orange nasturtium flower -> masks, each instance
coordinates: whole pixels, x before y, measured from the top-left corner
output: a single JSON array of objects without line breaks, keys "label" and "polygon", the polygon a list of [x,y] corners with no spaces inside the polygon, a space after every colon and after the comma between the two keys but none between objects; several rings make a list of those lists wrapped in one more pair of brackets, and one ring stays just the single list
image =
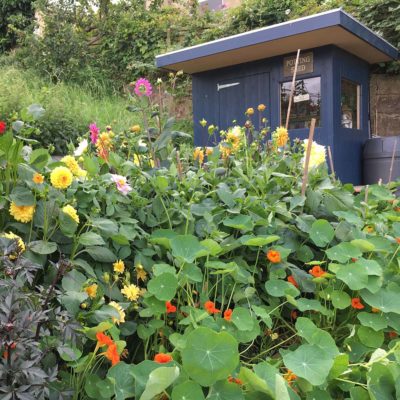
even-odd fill
[{"label": "orange nasturtium flower", "polygon": [[275,250],[269,250],[266,255],[267,259],[272,263],[280,263],[281,261],[281,255],[279,251]]},{"label": "orange nasturtium flower", "polygon": [[285,376],[283,376],[286,381],[290,383],[291,381],[292,383],[292,381],[297,379],[297,377],[292,371],[288,369],[286,374],[283,375]]},{"label": "orange nasturtium flower", "polygon": [[396,241],[399,245],[400,243],[400,237],[396,237]]},{"label": "orange nasturtium flower", "polygon": [[226,311],[225,309],[224,315],[224,319],[227,321],[231,321],[231,318],[233,311],[232,309],[227,309]]},{"label": "orange nasturtium flower", "polygon": [[311,269],[310,268],[309,273],[313,276],[317,278],[319,277],[323,277],[326,273],[318,264]]},{"label": "orange nasturtium flower", "polygon": [[211,301],[208,301],[204,303],[204,307],[207,312],[211,314],[215,314],[220,313],[220,310],[215,307],[215,303]]},{"label": "orange nasturtium flower", "polygon": [[239,385],[243,385],[243,381],[238,378],[235,378],[231,376],[228,377],[228,382],[233,383],[235,383]]},{"label": "orange nasturtium flower", "polygon": [[291,319],[294,320],[296,320],[298,318],[298,314],[296,310],[292,310],[290,316],[291,314]]},{"label": "orange nasturtium flower", "polygon": [[397,338],[398,335],[397,332],[393,331],[390,331],[389,333],[388,331],[388,335],[390,339],[393,339]]},{"label": "orange nasturtium flower", "polygon": [[291,275],[287,277],[287,281],[293,285],[297,288],[299,287],[298,283],[297,282],[293,276],[294,275]]},{"label": "orange nasturtium flower", "polygon": [[164,304],[166,304],[166,312],[167,314],[176,312],[176,306],[172,305],[170,301],[168,301]]},{"label": "orange nasturtium flower", "polygon": [[365,306],[362,304],[360,298],[352,298],[351,302],[351,306],[355,309],[364,309]]},{"label": "orange nasturtium flower", "polygon": [[379,313],[381,310],[378,308],[372,307],[371,310],[372,313]]},{"label": "orange nasturtium flower", "polygon": [[109,345],[105,353],[105,357],[111,361],[112,365],[113,366],[119,363],[120,361],[120,357],[118,353],[116,344],[115,343],[111,343],[113,344]]},{"label": "orange nasturtium flower", "polygon": [[172,361],[173,359],[171,355],[163,353],[159,353],[155,355],[154,360],[155,362],[163,364],[164,363],[168,363]]},{"label": "orange nasturtium flower", "polygon": [[112,345],[114,343],[112,339],[113,338],[111,338],[103,333],[104,332],[97,332],[96,335],[96,337],[98,341],[98,345],[99,347],[108,346]]}]

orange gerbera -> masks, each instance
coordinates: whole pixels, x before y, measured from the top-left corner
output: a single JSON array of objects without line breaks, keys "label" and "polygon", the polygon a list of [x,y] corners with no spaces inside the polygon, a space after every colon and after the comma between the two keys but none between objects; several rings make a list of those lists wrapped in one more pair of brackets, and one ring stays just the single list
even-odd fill
[{"label": "orange gerbera", "polygon": [[351,306],[355,309],[364,309],[365,306],[362,304],[360,298],[352,298],[351,302]]},{"label": "orange gerbera", "polygon": [[208,301],[204,303],[204,307],[207,312],[211,314],[215,314],[220,313],[220,310],[215,307],[215,303],[211,301]]},{"label": "orange gerbera", "polygon": [[105,353],[105,357],[111,361],[112,365],[113,366],[120,362],[120,357],[118,353],[116,344],[115,343],[111,343],[113,344],[109,345]]},{"label": "orange gerbera", "polygon": [[168,363],[172,361],[173,359],[171,355],[163,353],[159,353],[155,355],[154,360],[155,362],[163,364],[164,363]]},{"label": "orange gerbera", "polygon": [[311,270],[310,268],[309,273],[313,276],[317,278],[322,277],[327,273],[318,265],[315,265]]},{"label": "orange gerbera", "polygon": [[243,385],[243,381],[238,378],[235,378],[231,376],[228,377],[228,382],[235,383],[239,385]]},{"label": "orange gerbera", "polygon": [[299,287],[298,283],[297,282],[293,276],[294,275],[291,275],[287,277],[287,281],[293,285],[297,288]]},{"label": "orange gerbera", "polygon": [[176,306],[172,305],[170,301],[167,301],[166,304],[166,312],[167,314],[176,312]]},{"label": "orange gerbera", "polygon": [[275,250],[269,250],[266,256],[268,260],[272,263],[280,263],[281,261],[281,255],[279,251]]},{"label": "orange gerbera", "polygon": [[226,311],[225,309],[224,315],[224,319],[227,321],[231,321],[231,318],[233,310],[231,309],[227,309]]},{"label": "orange gerbera", "polygon": [[96,335],[96,337],[98,341],[98,347],[109,346],[113,344],[114,344],[113,339],[101,332],[97,332]]}]

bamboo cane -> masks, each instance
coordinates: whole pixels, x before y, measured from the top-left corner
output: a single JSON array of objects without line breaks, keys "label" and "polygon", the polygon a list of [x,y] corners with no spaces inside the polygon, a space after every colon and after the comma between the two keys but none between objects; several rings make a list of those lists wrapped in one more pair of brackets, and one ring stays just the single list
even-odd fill
[{"label": "bamboo cane", "polygon": [[394,142],[392,155],[390,167],[389,174],[389,178],[388,182],[389,184],[392,180],[393,167],[394,163],[395,155],[397,147],[397,137]]},{"label": "bamboo cane", "polygon": [[328,148],[328,155],[331,171],[332,176],[334,181],[335,181],[335,172],[334,168],[333,159],[331,151],[331,147],[330,146],[326,147]]},{"label": "bamboo cane", "polygon": [[311,152],[316,121],[316,119],[312,117],[311,121],[309,134],[308,141],[305,158],[305,162],[304,169],[302,185],[301,191],[301,195],[304,196],[305,194],[307,184],[309,163]]},{"label": "bamboo cane", "polygon": [[295,83],[297,72],[299,60],[300,53],[300,49],[298,49],[296,59],[293,75],[292,82],[291,90],[289,100],[288,108],[287,112],[285,128],[288,129],[289,124],[289,120],[291,111],[291,106],[293,98],[295,87]]}]

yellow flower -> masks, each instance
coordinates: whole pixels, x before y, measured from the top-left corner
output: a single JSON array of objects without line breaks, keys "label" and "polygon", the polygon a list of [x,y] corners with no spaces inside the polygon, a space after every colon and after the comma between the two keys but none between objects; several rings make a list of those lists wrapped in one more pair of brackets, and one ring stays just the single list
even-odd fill
[{"label": "yellow flower", "polygon": [[252,108],[248,108],[245,113],[247,116],[250,116],[254,114],[254,109]]},{"label": "yellow flower", "polygon": [[263,112],[266,108],[267,107],[263,104],[259,104],[257,108],[259,112]]},{"label": "yellow flower", "polygon": [[206,147],[206,148],[205,152],[208,157],[210,155],[213,154],[213,149],[214,151],[213,147]]},{"label": "yellow flower", "polygon": [[[231,148],[228,147],[223,145],[224,144],[220,144],[219,147],[220,152],[223,159],[225,159],[230,156],[231,152]],[[224,143],[223,141],[222,143]]]},{"label": "yellow flower", "polygon": [[55,188],[60,189],[64,189],[68,188],[71,184],[73,179],[73,176],[71,172],[67,167],[59,166],[54,169],[51,173],[50,177],[51,183]]},{"label": "yellow flower", "polygon": [[273,141],[274,139],[274,144],[278,147],[283,147],[287,144],[289,137],[287,129],[284,127],[278,127],[272,135]]},{"label": "yellow flower", "polygon": [[124,272],[125,268],[125,265],[123,261],[121,260],[116,261],[118,262],[113,263],[113,267],[114,271],[115,272],[120,274]]},{"label": "yellow flower", "polygon": [[200,122],[199,120],[200,125],[203,127],[205,127],[207,125],[207,121],[203,118]]},{"label": "yellow flower", "polygon": [[147,277],[147,272],[146,272],[141,264],[137,264],[139,265],[136,265],[135,269],[138,281],[139,280],[146,281]]},{"label": "yellow flower", "polygon": [[136,285],[132,284],[128,285],[124,285],[123,289],[121,289],[121,293],[129,300],[132,301],[136,301],[138,298],[140,294],[140,289]]},{"label": "yellow flower", "polygon": [[204,160],[204,153],[201,147],[196,147],[193,154],[195,160],[198,160],[199,163],[202,164]]},{"label": "yellow flower", "polygon": [[243,133],[241,128],[240,126],[236,126],[231,129],[228,132],[226,136],[226,142],[230,143],[232,147],[233,152],[234,151],[238,150],[241,144],[241,141],[243,137]]},{"label": "yellow flower", "polygon": [[84,289],[84,290],[88,295],[92,299],[96,297],[97,293],[98,285],[96,284],[92,284]]},{"label": "yellow flower", "polygon": [[133,125],[130,129],[131,132],[134,133],[138,133],[142,130],[141,129],[140,125]]},{"label": "yellow flower", "polygon": [[0,236],[10,240],[14,240],[15,241],[17,246],[16,251],[11,254],[8,256],[10,260],[15,260],[20,254],[24,252],[26,248],[24,243],[21,237],[11,232],[7,233],[5,233],[1,235]]},{"label": "yellow flower", "polygon": [[79,224],[79,217],[75,208],[70,205],[67,205],[62,208],[62,212],[68,215],[78,224]]},{"label": "yellow flower", "polygon": [[211,135],[215,132],[213,131],[217,128],[213,125],[209,125],[208,127],[208,131],[209,135]]},{"label": "yellow flower", "polygon": [[61,162],[65,163],[74,176],[79,177],[84,177],[87,175],[87,171],[81,169],[78,163],[74,157],[69,155],[67,155],[61,159]]},{"label": "yellow flower", "polygon": [[31,221],[33,217],[35,209],[35,205],[25,206],[18,206],[13,202],[11,202],[9,211],[10,213],[14,218],[16,220],[20,222],[26,223]]},{"label": "yellow flower", "polygon": [[134,156],[133,161],[136,166],[140,166],[141,164],[139,156],[136,154],[134,154]]},{"label": "yellow flower", "polygon": [[126,314],[125,313],[121,306],[117,303],[113,301],[112,301],[108,304],[113,307],[117,310],[117,311],[119,315],[119,318],[112,317],[113,324],[114,323],[118,324],[120,323],[124,323]]},{"label": "yellow flower", "polygon": [[[311,169],[318,166],[326,161],[326,151],[324,146],[320,145],[313,141],[311,148],[309,164],[309,168]],[[308,144],[308,139],[304,139],[303,143],[304,150],[306,153]],[[305,166],[305,157],[304,155],[303,162],[303,169]]]},{"label": "yellow flower", "polygon": [[33,176],[32,181],[36,184],[42,184],[44,181],[44,176],[39,173],[35,173]]}]

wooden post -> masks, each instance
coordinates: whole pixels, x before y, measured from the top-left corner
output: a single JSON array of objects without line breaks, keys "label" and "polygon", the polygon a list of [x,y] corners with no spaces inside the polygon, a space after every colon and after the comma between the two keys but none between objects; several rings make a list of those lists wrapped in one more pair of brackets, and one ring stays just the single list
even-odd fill
[{"label": "wooden post", "polygon": [[389,178],[388,182],[389,184],[392,180],[392,177],[394,161],[396,151],[397,147],[397,137],[394,142],[393,150],[392,155],[391,161],[389,174]]},{"label": "wooden post", "polygon": [[295,88],[295,83],[297,72],[299,60],[300,53],[300,49],[298,49],[296,59],[293,75],[292,82],[291,90],[289,100],[288,108],[287,112],[285,128],[288,129],[292,101]]},{"label": "wooden post", "polygon": [[305,162],[304,169],[302,186],[301,191],[301,195],[304,196],[305,194],[307,184],[309,163],[311,152],[316,121],[316,119],[312,117],[310,128],[308,140],[307,148],[305,156]]},{"label": "wooden post", "polygon": [[333,159],[331,151],[331,147],[330,146],[326,147],[328,148],[328,155],[331,171],[333,178],[334,182],[335,180],[335,172],[334,168]]}]

